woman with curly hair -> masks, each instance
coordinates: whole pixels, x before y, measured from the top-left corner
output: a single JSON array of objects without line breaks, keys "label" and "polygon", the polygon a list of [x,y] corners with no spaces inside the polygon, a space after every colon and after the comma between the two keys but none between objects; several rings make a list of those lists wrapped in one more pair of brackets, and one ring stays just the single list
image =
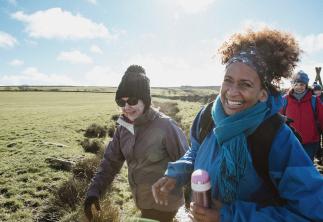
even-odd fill
[{"label": "woman with curly hair", "polygon": [[235,34],[219,49],[225,69],[224,78],[219,95],[211,106],[210,112],[212,125],[210,130],[201,138],[201,124],[206,112],[206,107],[201,110],[194,121],[191,130],[191,147],[181,159],[175,162],[170,162],[164,177],[158,180],[152,187],[155,201],[161,204],[167,204],[168,193],[174,188],[189,183],[191,173],[197,169],[202,169],[207,171],[210,177],[212,198],[213,202],[211,208],[204,208],[192,202],[190,206],[190,215],[193,221],[315,221],[323,221],[323,179],[306,154],[297,138],[278,113],[282,106],[282,97],[278,89],[278,82],[282,77],[287,78],[291,76],[294,68],[299,60],[300,49],[296,41],[290,34],[275,30],[265,29],[257,32],[249,31],[244,34]]}]

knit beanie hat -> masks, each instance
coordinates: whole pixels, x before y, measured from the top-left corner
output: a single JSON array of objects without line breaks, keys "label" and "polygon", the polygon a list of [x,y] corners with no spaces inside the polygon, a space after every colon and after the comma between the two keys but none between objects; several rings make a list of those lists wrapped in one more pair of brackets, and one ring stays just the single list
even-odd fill
[{"label": "knit beanie hat", "polygon": [[123,76],[121,81],[116,92],[116,95],[115,100],[121,99],[123,97],[135,97],[142,100],[145,106],[145,111],[149,108],[151,104],[150,85],[150,81],[148,77],[146,75],[144,68],[138,65],[130,65]]},{"label": "knit beanie hat", "polygon": [[294,76],[293,74],[292,81],[290,81],[294,84],[295,83],[299,83],[297,82],[303,83],[307,85],[308,85],[309,80],[308,76],[305,72],[301,70],[302,71],[297,72]]}]

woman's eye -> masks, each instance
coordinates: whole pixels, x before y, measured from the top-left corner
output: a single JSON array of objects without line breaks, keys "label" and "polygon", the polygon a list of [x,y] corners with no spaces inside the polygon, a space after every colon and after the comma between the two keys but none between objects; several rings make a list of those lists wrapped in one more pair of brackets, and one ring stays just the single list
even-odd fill
[{"label": "woman's eye", "polygon": [[224,82],[228,83],[232,82],[232,80],[227,78],[223,80],[225,81]]},{"label": "woman's eye", "polygon": [[240,84],[242,86],[240,87],[247,88],[251,87],[251,84],[246,82],[244,82]]}]

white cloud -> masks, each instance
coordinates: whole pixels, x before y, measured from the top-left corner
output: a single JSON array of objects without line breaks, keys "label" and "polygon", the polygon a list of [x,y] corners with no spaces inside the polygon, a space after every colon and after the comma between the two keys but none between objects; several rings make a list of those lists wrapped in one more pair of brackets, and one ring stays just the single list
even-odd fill
[{"label": "white cloud", "polygon": [[13,47],[18,44],[17,40],[12,36],[9,34],[5,32],[0,31],[0,47]]},{"label": "white cloud", "polygon": [[302,37],[298,37],[299,42],[302,49],[307,53],[309,53],[321,51],[323,50],[323,33],[318,33],[320,34],[312,34]]},{"label": "white cloud", "polygon": [[190,14],[195,14],[204,11],[211,5],[216,1],[214,0],[174,0],[175,4],[179,7],[179,9],[184,11],[185,13]]},{"label": "white cloud", "polygon": [[14,66],[20,66],[24,64],[24,61],[17,59],[13,59],[15,60],[10,61],[9,65]]},{"label": "white cloud", "polygon": [[85,0],[88,2],[95,5],[97,4],[97,1],[95,0]]},{"label": "white cloud", "polygon": [[45,74],[39,71],[37,68],[33,67],[27,67],[21,74],[9,75],[5,75],[1,77],[0,78],[0,85],[80,85],[79,83],[71,79],[66,75],[50,74]]},{"label": "white cloud", "polygon": [[120,80],[121,80],[121,74],[120,74],[117,72],[116,72],[109,67],[107,66],[95,66],[89,71],[85,74],[84,78],[85,82],[84,85],[104,86],[116,86],[118,85]]},{"label": "white cloud", "polygon": [[77,50],[72,50],[74,51],[68,51],[62,52],[57,56],[57,60],[61,61],[65,61],[69,62],[73,64],[90,64],[93,62],[91,58],[85,54],[84,54]]},{"label": "white cloud", "polygon": [[211,54],[208,58],[202,56],[196,57],[190,59],[181,57],[162,56],[146,55],[137,55],[129,59],[124,63],[126,68],[130,64],[136,64],[141,65],[145,68],[147,75],[151,81],[151,86],[166,86],[164,87],[185,85],[202,86],[218,85],[222,82],[223,76],[223,66],[219,64],[216,60],[211,58]]},{"label": "white cloud", "polygon": [[62,10],[61,8],[53,8],[43,11],[38,11],[32,14],[28,15],[21,11],[12,14],[13,18],[26,23],[26,30],[31,37],[36,38],[45,38],[49,39],[53,38],[66,39],[90,39],[97,38],[108,39],[115,38],[115,36],[112,36],[106,27],[101,23],[97,23],[93,22],[89,19],[82,16],[80,14],[74,15],[71,12]]},{"label": "white cloud", "polygon": [[90,51],[94,53],[102,54],[103,52],[101,48],[96,45],[92,45],[90,48]]}]

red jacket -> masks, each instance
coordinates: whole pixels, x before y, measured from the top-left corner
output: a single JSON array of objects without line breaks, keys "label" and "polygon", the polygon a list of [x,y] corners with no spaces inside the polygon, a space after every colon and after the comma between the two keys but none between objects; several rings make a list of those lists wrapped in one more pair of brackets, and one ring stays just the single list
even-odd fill
[{"label": "red jacket", "polygon": [[290,90],[289,93],[284,96],[284,99],[287,99],[287,104],[286,109],[282,108],[281,113],[294,120],[291,124],[301,136],[304,144],[319,142],[320,138],[319,130],[317,124],[321,130],[322,129],[323,123],[323,107],[318,97],[316,103],[316,108],[317,120],[318,124],[316,122],[315,117],[313,111],[311,99],[313,94],[309,90],[299,102],[292,94],[294,90]]}]

